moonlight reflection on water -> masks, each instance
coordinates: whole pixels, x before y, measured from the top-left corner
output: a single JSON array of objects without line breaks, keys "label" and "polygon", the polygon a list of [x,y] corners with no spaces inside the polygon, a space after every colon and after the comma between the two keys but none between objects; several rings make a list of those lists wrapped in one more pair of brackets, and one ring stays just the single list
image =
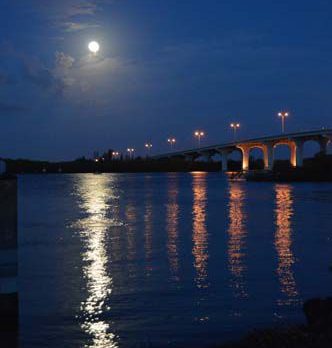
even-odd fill
[{"label": "moonlight reflection on water", "polygon": [[88,297],[81,304],[81,311],[78,318],[83,321],[81,325],[83,330],[91,337],[91,342],[87,343],[84,347],[98,348],[117,347],[116,338],[112,332],[109,322],[103,320],[104,312],[111,309],[106,304],[112,292],[113,285],[112,280],[107,268],[109,261],[109,256],[106,250],[106,244],[107,233],[109,226],[116,224],[116,220],[108,218],[109,210],[111,205],[118,198],[114,195],[112,182],[111,178],[106,176],[95,176],[93,181],[87,177],[83,176],[78,178],[76,185],[76,193],[80,202],[80,207],[87,216],[79,220],[80,233],[85,249],[82,255],[83,263],[83,272],[88,293]]}]

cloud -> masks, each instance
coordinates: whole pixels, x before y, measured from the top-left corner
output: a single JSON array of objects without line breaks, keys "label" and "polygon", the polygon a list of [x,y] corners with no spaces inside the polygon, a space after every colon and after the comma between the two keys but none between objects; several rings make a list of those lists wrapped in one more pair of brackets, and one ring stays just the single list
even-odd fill
[{"label": "cloud", "polygon": [[81,15],[92,15],[96,13],[97,8],[98,0],[59,0],[55,1],[35,0],[30,0],[31,5],[37,10],[42,11],[46,14],[52,17],[64,18],[68,18]]},{"label": "cloud", "polygon": [[70,77],[70,70],[76,60],[72,57],[62,52],[56,52],[54,60],[54,66],[50,67],[45,66],[37,57],[35,57],[24,55],[20,56],[23,69],[23,74],[22,76],[23,80],[27,81],[44,90],[53,93],[59,94],[63,94],[64,90],[69,86],[73,85],[74,79]]},{"label": "cloud", "polygon": [[64,69],[68,69],[72,67],[75,61],[75,59],[69,55],[67,55],[63,52],[58,52],[58,50],[55,54],[55,62],[56,68]]},{"label": "cloud", "polygon": [[100,11],[103,9],[103,5],[114,2],[111,0],[59,0],[55,1],[35,0],[29,0],[26,2],[30,2],[33,11],[42,14],[43,18],[50,22],[54,25],[61,28],[66,32],[74,32],[98,27],[100,26],[93,17]]},{"label": "cloud", "polygon": [[63,27],[64,31],[69,32],[73,32],[90,29],[93,28],[97,28],[101,26],[98,24],[81,23],[73,22],[65,22],[64,24],[63,22]]},{"label": "cloud", "polygon": [[[55,83],[53,73],[50,69],[43,64],[37,56],[30,55],[16,48],[10,43],[6,43],[0,46],[1,56],[3,62],[9,61],[19,72],[18,67],[21,67],[21,75],[16,82],[28,81],[44,89],[48,89],[52,87]],[[8,85],[14,81],[9,75],[0,71],[0,85]],[[60,65],[60,61],[64,65],[64,59],[59,56],[58,59]]]},{"label": "cloud", "polygon": [[21,112],[28,111],[28,108],[23,106],[13,104],[5,103],[0,101],[0,113],[16,113]]},{"label": "cloud", "polygon": [[22,62],[23,66],[23,78],[40,87],[44,89],[48,89],[53,87],[55,82],[54,77],[51,71],[42,64],[37,58],[33,57],[25,57]]},{"label": "cloud", "polygon": [[16,66],[17,72],[21,74],[14,78],[0,68],[0,86],[19,85],[29,83],[43,90],[43,92],[62,94],[66,88],[73,85],[75,81],[72,71],[76,62],[75,58],[63,52],[55,51],[54,58],[49,64],[45,64],[38,56],[26,53],[14,47],[9,42],[0,46],[0,56],[3,62],[9,61],[14,66]]},{"label": "cloud", "polygon": [[71,71],[74,65],[75,61],[75,60],[72,56],[68,55],[67,55],[63,52],[58,52],[58,50],[55,54],[55,65],[52,71],[53,76],[55,80],[56,81],[57,81],[58,92],[60,91],[59,87],[61,86],[61,92],[63,92],[65,88],[66,88],[75,84],[76,79],[72,76]]}]

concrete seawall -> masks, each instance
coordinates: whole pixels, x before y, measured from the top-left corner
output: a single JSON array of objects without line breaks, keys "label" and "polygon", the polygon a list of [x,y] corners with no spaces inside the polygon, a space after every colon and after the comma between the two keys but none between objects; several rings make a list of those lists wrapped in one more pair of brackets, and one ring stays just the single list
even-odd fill
[{"label": "concrete seawall", "polygon": [[17,339],[19,311],[18,304],[17,271],[17,180],[15,176],[0,176],[0,341],[1,347],[9,341],[13,347]]}]

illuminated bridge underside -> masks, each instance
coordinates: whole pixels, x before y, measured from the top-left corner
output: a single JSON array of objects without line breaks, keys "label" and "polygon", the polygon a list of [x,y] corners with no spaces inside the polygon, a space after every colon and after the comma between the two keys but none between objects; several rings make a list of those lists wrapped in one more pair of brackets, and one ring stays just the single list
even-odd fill
[{"label": "illuminated bridge underside", "polygon": [[316,141],[320,146],[320,150],[322,153],[326,153],[327,145],[332,139],[332,129],[323,129],[321,130],[311,131],[278,135],[246,140],[223,144],[170,153],[152,157],[155,159],[178,158],[177,157],[185,158],[192,161],[201,156],[205,157],[209,159],[216,154],[220,154],[222,159],[222,167],[225,172],[228,169],[227,164],[229,154],[236,150],[242,152],[242,170],[249,170],[249,158],[250,150],[254,148],[258,148],[262,149],[264,156],[264,166],[266,170],[270,170],[273,168],[274,156],[274,148],[279,145],[285,145],[289,146],[291,154],[290,160],[293,167],[301,167],[303,163],[303,146],[306,141]]}]

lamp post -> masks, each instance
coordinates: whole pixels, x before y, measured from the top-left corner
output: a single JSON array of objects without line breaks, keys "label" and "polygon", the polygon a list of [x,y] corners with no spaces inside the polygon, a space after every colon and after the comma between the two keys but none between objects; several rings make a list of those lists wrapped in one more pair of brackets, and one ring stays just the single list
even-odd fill
[{"label": "lamp post", "polygon": [[233,139],[235,142],[236,138],[236,135],[237,131],[240,127],[240,124],[238,123],[231,123],[230,126],[233,130]]},{"label": "lamp post", "polygon": [[152,146],[152,144],[151,143],[147,143],[146,142],[145,147],[147,150],[147,157],[151,156],[150,155],[151,150]]},{"label": "lamp post", "polygon": [[118,158],[120,154],[118,153],[120,152],[114,151],[112,153],[112,157],[117,158]]},{"label": "lamp post", "polygon": [[198,141],[198,145],[200,148],[201,144],[201,138],[206,135],[205,134],[203,131],[199,130],[198,130],[194,132],[194,136],[197,137]]},{"label": "lamp post", "polygon": [[129,158],[132,159],[133,159],[133,154],[135,150],[134,148],[127,148],[127,152],[129,153]]},{"label": "lamp post", "polygon": [[176,143],[176,139],[173,137],[171,137],[167,139],[167,142],[170,144],[171,148],[172,150],[175,143]]},{"label": "lamp post", "polygon": [[289,116],[289,112],[279,112],[278,115],[281,119],[282,127],[282,133],[286,132],[285,131],[285,119]]}]

